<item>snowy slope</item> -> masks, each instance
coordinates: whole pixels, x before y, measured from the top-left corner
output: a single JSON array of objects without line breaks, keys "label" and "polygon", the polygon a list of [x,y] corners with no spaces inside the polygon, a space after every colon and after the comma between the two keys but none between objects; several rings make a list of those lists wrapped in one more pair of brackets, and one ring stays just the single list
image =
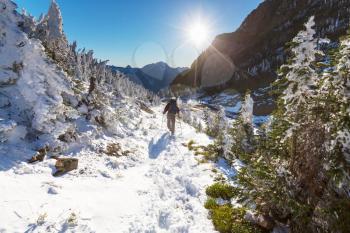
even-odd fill
[{"label": "snowy slope", "polygon": [[[6,171],[0,171],[0,191],[1,195],[0,206],[0,232],[150,232],[214,232],[211,222],[207,217],[207,211],[203,206],[205,198],[204,188],[212,182],[211,164],[199,165],[195,157],[182,143],[192,139],[204,145],[211,141],[206,135],[196,133],[192,127],[184,123],[178,129],[176,139],[171,138],[165,129],[165,125],[160,114],[155,115],[143,113],[131,123],[138,128],[130,136],[123,138],[118,138],[103,136],[91,140],[89,145],[74,156],[78,158],[80,163],[77,171],[55,179],[51,174],[54,160],[48,159],[43,162],[32,165],[21,163]],[[132,151],[131,155],[119,158],[109,157],[103,153],[99,154],[88,148],[93,147],[101,147],[112,142],[119,142],[123,148]],[[94,129],[86,130],[86,135],[92,134]],[[154,108],[155,113],[160,113],[161,108]]]}]

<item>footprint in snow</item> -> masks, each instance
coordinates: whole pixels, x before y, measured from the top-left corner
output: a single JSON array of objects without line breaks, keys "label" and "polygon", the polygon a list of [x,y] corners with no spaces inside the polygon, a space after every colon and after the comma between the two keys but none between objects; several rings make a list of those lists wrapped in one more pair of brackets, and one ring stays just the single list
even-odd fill
[{"label": "footprint in snow", "polygon": [[171,170],[169,168],[163,167],[162,172],[162,173],[166,175],[170,175],[171,174]]},{"label": "footprint in snow", "polygon": [[43,182],[42,187],[47,187],[47,192],[48,194],[52,194],[54,195],[58,194],[60,189],[62,189],[62,186],[60,186],[56,184],[53,182]]},{"label": "footprint in snow", "polygon": [[160,228],[165,229],[169,229],[170,224],[171,226],[170,216],[171,218],[171,213],[165,210],[161,210],[163,211],[160,211],[158,219],[158,223]]}]

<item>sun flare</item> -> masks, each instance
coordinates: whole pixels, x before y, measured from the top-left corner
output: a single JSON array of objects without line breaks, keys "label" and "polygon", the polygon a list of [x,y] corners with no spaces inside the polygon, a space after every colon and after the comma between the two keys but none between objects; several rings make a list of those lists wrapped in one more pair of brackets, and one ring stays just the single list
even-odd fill
[{"label": "sun flare", "polygon": [[194,23],[190,26],[189,26],[187,30],[189,39],[196,47],[201,47],[207,44],[209,40],[209,30],[207,26],[202,22],[199,21]]}]

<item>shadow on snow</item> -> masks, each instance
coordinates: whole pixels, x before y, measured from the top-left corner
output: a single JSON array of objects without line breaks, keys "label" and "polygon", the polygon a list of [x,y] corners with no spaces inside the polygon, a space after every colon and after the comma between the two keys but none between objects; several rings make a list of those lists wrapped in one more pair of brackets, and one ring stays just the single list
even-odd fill
[{"label": "shadow on snow", "polygon": [[149,158],[154,159],[155,159],[159,156],[162,151],[166,149],[171,139],[171,137],[169,133],[165,133],[155,142],[154,138],[153,137],[148,146],[148,150]]}]

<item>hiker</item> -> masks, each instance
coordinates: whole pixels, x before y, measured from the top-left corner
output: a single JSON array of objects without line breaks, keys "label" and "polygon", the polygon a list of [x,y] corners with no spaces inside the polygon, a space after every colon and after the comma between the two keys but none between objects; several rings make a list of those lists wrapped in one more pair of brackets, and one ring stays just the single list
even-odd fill
[{"label": "hiker", "polygon": [[163,114],[167,113],[167,126],[172,135],[174,135],[175,128],[175,124],[176,114],[179,114],[179,109],[177,105],[176,98],[171,98],[171,99],[166,106],[163,112]]}]

